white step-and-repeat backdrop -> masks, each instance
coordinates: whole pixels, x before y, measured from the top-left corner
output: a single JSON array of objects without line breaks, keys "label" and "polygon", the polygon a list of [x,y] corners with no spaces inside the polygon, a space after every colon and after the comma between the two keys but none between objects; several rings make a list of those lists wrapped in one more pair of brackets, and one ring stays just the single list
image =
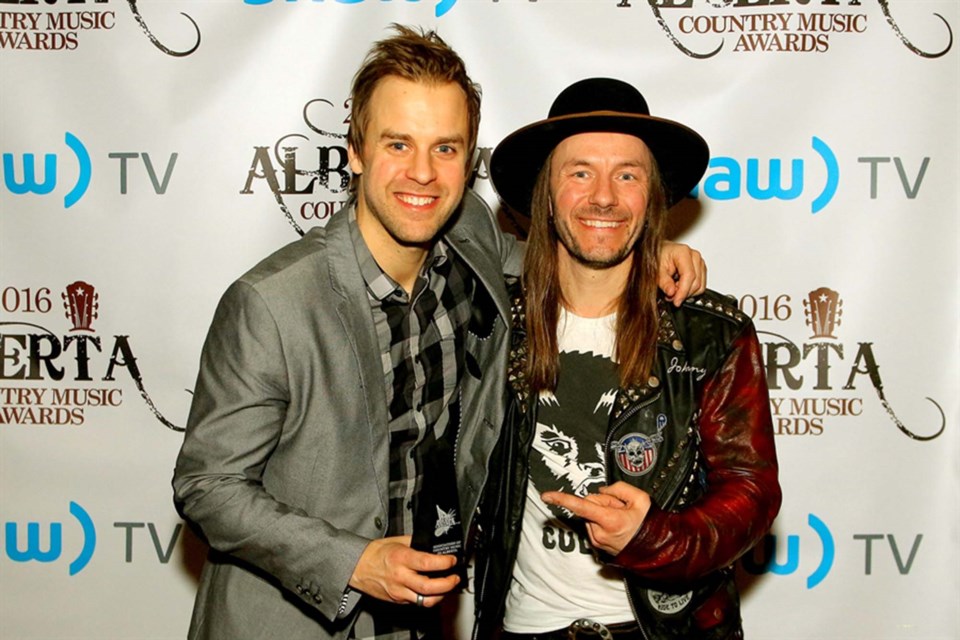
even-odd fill
[{"label": "white step-and-repeat backdrop", "polygon": [[[742,561],[746,632],[753,639],[955,639],[960,637],[960,486],[958,290],[958,114],[960,2],[940,0],[0,0],[0,524],[0,638],[183,638],[205,550],[172,508],[170,481],[205,332],[220,292],[258,259],[327,218],[345,198],[347,91],[364,51],[394,22],[432,26],[461,53],[484,92],[483,120],[472,184],[494,205],[487,167],[492,147],[510,130],[544,116],[555,94],[574,80],[602,74],[636,83],[656,114],[688,122],[709,140],[713,158],[698,190],[672,213],[672,234],[706,254],[712,288],[736,295],[761,330],[782,468],[784,508],[767,542]],[[523,228],[523,221],[503,215],[505,229]]]}]

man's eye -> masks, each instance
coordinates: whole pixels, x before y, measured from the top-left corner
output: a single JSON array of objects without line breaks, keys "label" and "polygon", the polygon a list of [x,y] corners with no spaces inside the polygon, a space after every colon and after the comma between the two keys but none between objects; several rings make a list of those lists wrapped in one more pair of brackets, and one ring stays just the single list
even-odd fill
[{"label": "man's eye", "polygon": [[441,145],[437,147],[437,151],[442,154],[451,154],[456,152],[456,148],[451,145]]},{"label": "man's eye", "polygon": [[389,148],[397,151],[401,151],[407,148],[406,143],[402,142],[393,142],[389,144]]}]

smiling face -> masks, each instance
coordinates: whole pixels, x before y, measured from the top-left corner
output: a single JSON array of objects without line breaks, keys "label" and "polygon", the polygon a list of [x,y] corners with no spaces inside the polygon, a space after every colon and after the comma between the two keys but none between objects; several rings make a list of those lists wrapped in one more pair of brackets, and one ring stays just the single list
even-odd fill
[{"label": "smiling face", "polygon": [[409,81],[395,76],[388,76],[379,81],[369,103],[369,121],[365,131],[363,149],[348,148],[351,169],[359,178],[357,217],[359,228],[374,257],[378,259],[408,249],[425,252],[460,203],[465,188],[467,147],[469,134],[468,112],[465,93],[454,83],[432,84]]},{"label": "smiling face", "polygon": [[559,238],[558,260],[568,266],[583,266],[593,269],[603,269],[632,261],[632,250],[643,229],[650,185],[651,156],[648,148],[638,137],[618,133],[601,132],[574,135],[563,140],[553,151],[550,172],[550,182],[555,230]]}]

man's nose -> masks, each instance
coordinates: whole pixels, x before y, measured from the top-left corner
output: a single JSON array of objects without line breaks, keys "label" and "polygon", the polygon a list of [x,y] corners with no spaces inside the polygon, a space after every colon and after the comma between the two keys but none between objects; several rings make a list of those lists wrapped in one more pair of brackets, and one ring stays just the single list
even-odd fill
[{"label": "man's nose", "polygon": [[420,184],[427,184],[433,181],[436,177],[436,171],[434,165],[434,159],[429,151],[416,150],[413,155],[407,173],[409,178]]},{"label": "man's nose", "polygon": [[609,207],[615,205],[617,201],[616,191],[611,177],[607,176],[598,176],[593,185],[590,195],[590,202],[600,207]]}]

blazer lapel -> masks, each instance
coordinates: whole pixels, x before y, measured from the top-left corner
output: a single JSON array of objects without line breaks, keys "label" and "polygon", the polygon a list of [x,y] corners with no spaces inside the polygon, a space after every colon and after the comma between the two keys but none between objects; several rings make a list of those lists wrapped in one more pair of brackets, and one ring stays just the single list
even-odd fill
[{"label": "blazer lapel", "polygon": [[[389,447],[388,420],[383,373],[381,367],[380,351],[366,290],[366,285],[360,272],[350,233],[347,209],[342,209],[331,217],[326,226],[328,264],[332,289],[338,296],[336,311],[356,360],[360,376],[359,400],[365,404],[372,462],[384,509],[386,507],[389,467]],[[346,398],[357,397],[353,394],[345,393]]]},{"label": "blazer lapel", "polygon": [[482,284],[486,292],[475,296],[475,311],[473,320],[481,323],[492,322],[493,318],[480,318],[479,315],[486,315],[492,312],[500,315],[506,322],[510,317],[510,304],[505,292],[503,270],[500,264],[490,252],[484,251],[460,228],[454,227],[447,235],[447,240],[451,247],[467,264]]}]

